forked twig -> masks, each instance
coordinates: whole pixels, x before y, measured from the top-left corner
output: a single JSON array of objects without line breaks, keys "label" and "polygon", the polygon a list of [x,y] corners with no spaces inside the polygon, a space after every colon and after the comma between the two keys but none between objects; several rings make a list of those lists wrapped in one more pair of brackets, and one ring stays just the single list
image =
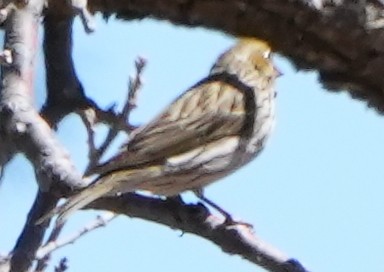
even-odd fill
[{"label": "forked twig", "polygon": [[[137,107],[137,95],[142,85],[142,73],[146,63],[145,59],[139,57],[135,62],[135,66],[136,72],[134,77],[129,77],[128,94],[121,113],[116,113],[113,106],[107,110],[102,110],[97,104],[90,100],[87,108],[78,112],[85,126],[87,133],[89,150],[88,155],[89,161],[86,172],[99,164],[101,158],[119,132],[122,131],[129,134],[136,128],[130,125],[129,119],[131,111]],[[34,272],[44,271],[48,265],[52,252],[58,249],[74,242],[86,234],[96,229],[105,225],[117,216],[113,213],[107,212],[86,225],[83,229],[63,239],[59,240],[58,238],[65,224],[55,225],[45,245],[40,247],[36,253],[35,257],[38,261]],[[95,137],[94,126],[98,123],[104,123],[110,126],[109,130],[102,144],[98,148],[95,143]],[[67,267],[66,259],[62,259],[59,265],[55,267],[55,271],[65,271]]]},{"label": "forked twig", "polygon": [[[89,154],[88,153],[89,163],[85,172],[86,173],[99,164],[101,158],[109,147],[120,131],[122,131],[128,134],[132,132],[136,127],[130,125],[130,114],[137,106],[137,95],[142,86],[142,74],[146,64],[146,60],[139,56],[135,62],[135,76],[130,77],[128,87],[128,94],[122,110],[120,113],[115,112],[114,106],[105,111],[100,109],[96,104],[92,104],[88,109],[81,112],[80,115],[85,125],[88,134]],[[96,123],[104,123],[109,124],[110,128],[104,140],[100,146],[96,147],[94,139],[94,132],[93,128]]]}]

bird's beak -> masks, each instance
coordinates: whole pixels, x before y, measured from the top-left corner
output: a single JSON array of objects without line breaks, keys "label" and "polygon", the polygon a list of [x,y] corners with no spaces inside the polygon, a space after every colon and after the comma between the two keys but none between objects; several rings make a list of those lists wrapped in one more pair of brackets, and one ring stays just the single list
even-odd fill
[{"label": "bird's beak", "polygon": [[275,76],[278,77],[282,76],[283,74],[275,65],[274,68]]}]

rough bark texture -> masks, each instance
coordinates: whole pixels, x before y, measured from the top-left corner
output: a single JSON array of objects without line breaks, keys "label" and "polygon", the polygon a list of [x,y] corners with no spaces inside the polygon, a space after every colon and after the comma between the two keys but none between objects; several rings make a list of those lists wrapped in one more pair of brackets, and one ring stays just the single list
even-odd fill
[{"label": "rough bark texture", "polygon": [[263,267],[267,270],[273,272],[308,272],[297,260],[290,258],[254,234],[252,229],[248,226],[240,224],[236,225],[227,225],[223,224],[223,219],[215,216],[202,204],[193,205],[184,203],[178,199],[172,199],[164,200],[144,197],[132,194],[125,194],[118,197],[104,198],[92,203],[89,207],[97,209],[106,209],[119,214],[124,214],[131,217],[137,217],[168,226],[174,229],[178,229],[186,233],[190,233],[206,239],[212,242],[222,249],[226,253],[233,255],[237,254],[249,261]]},{"label": "rough bark texture", "polygon": [[256,36],[268,40],[276,51],[282,54],[292,61],[299,69],[312,70],[317,70],[320,76],[320,80],[328,90],[346,90],[355,98],[363,100],[380,112],[384,112],[384,96],[383,92],[384,80],[381,73],[384,62],[383,4],[379,1],[356,1],[298,0],[227,0],[223,1],[211,0],[89,0],[89,6],[92,11],[116,16],[124,20],[148,18],[162,19],[190,27],[201,26],[219,30],[237,36]]},{"label": "rough bark texture", "polygon": [[37,179],[42,190],[47,191],[54,187],[61,193],[67,193],[82,186],[81,175],[76,170],[67,153],[55,137],[54,133],[33,106],[34,85],[35,55],[37,50],[38,28],[43,1],[30,1],[29,5],[21,9],[12,10],[8,16],[5,26],[5,47],[12,52],[13,58],[12,64],[2,68],[2,83],[0,95],[0,136],[8,146],[5,150],[0,150],[0,163],[6,163],[14,152],[23,152],[34,166]]}]

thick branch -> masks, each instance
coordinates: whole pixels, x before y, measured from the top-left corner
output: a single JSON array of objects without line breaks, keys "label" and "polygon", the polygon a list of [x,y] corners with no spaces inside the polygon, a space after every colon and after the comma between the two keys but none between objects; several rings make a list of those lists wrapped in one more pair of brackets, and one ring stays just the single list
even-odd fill
[{"label": "thick branch", "polygon": [[1,122],[0,135],[14,146],[17,151],[24,153],[33,164],[37,178],[40,182],[40,186],[42,190],[47,190],[51,187],[55,187],[59,193],[71,191],[75,188],[79,188],[83,186],[81,176],[76,170],[67,153],[56,139],[53,133],[47,124],[37,113],[33,107],[32,98],[33,93],[34,61],[35,53],[37,50],[37,35],[41,11],[44,1],[35,0],[31,0],[25,8],[21,9],[17,9],[12,12],[6,22],[5,43],[5,47],[13,52],[13,63],[9,66],[3,67],[2,74],[2,88],[0,92],[0,116]]},{"label": "thick branch", "polygon": [[102,198],[91,204],[88,208],[107,210],[132,217],[137,217],[162,224],[170,227],[174,229],[179,229],[187,233],[192,233],[211,241],[217,245],[225,252],[232,254],[238,254],[244,258],[273,272],[303,272],[307,271],[298,261],[289,258],[253,234],[249,227],[243,225],[225,226],[222,219],[220,219],[210,213],[205,206],[199,204],[197,205],[186,204],[173,199],[165,200],[157,199],[131,194],[126,194],[116,197]]},{"label": "thick branch", "polygon": [[45,15],[44,24],[44,48],[46,72],[47,90],[47,99],[41,113],[50,124],[55,125],[65,116],[86,106],[86,99],[83,88],[76,74],[72,57],[72,27],[74,18],[71,14],[65,15],[61,15],[56,13],[49,12]]},{"label": "thick branch", "polygon": [[32,264],[35,259],[35,253],[38,249],[42,243],[46,229],[47,229],[49,222],[44,223],[46,224],[36,225],[35,223],[40,217],[56,206],[58,198],[49,193],[44,193],[39,191],[37,195],[34,203],[28,215],[26,224],[25,224],[22,232],[18,239],[14,248],[12,252],[12,257],[10,261],[10,272],[23,272],[28,271]]},{"label": "thick branch", "polygon": [[185,1],[175,0],[89,0],[90,10],[102,12],[106,15],[115,14],[118,18],[133,19],[149,17],[168,20],[174,23],[189,26],[202,26],[223,31],[237,36],[242,35],[256,36],[270,41],[274,49],[289,58],[301,69],[315,69],[319,71],[321,81],[326,87],[334,90],[347,89],[353,97],[366,100],[370,106],[374,107],[382,113],[384,109],[384,78],[382,72],[384,61],[384,54],[383,5],[378,1],[356,1],[342,0],[338,1],[318,0],[258,0],[248,1],[228,0],[224,1],[214,0],[189,0]]},{"label": "thick branch", "polygon": [[15,153],[15,148],[13,144],[5,137],[4,139],[1,134],[2,129],[1,128],[1,123],[0,125],[0,184],[1,182],[1,181],[4,169],[3,167],[10,161]]}]

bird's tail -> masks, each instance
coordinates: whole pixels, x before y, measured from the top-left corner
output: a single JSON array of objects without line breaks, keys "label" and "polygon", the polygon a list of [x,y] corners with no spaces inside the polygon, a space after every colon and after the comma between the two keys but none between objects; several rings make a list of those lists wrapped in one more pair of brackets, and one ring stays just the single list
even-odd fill
[{"label": "bird's tail", "polygon": [[116,171],[113,173],[100,178],[77,194],[71,197],[62,205],[55,208],[37,220],[35,224],[39,225],[48,220],[57,214],[58,216],[56,221],[56,225],[62,225],[69,215],[77,210],[82,208],[97,199],[105,195],[113,192],[117,189],[121,192],[131,192],[139,189],[143,189],[143,181],[152,180],[156,177],[159,177],[162,173],[162,168],[158,166],[151,167],[129,171]]},{"label": "bird's tail", "polygon": [[43,223],[51,218],[57,214],[58,217],[55,224],[60,225],[64,223],[70,214],[84,207],[90,203],[111,191],[111,187],[110,184],[103,182],[99,183],[96,183],[86,188],[82,191],[75,195],[71,197],[62,205],[55,208],[37,220],[36,223],[38,225]]}]

